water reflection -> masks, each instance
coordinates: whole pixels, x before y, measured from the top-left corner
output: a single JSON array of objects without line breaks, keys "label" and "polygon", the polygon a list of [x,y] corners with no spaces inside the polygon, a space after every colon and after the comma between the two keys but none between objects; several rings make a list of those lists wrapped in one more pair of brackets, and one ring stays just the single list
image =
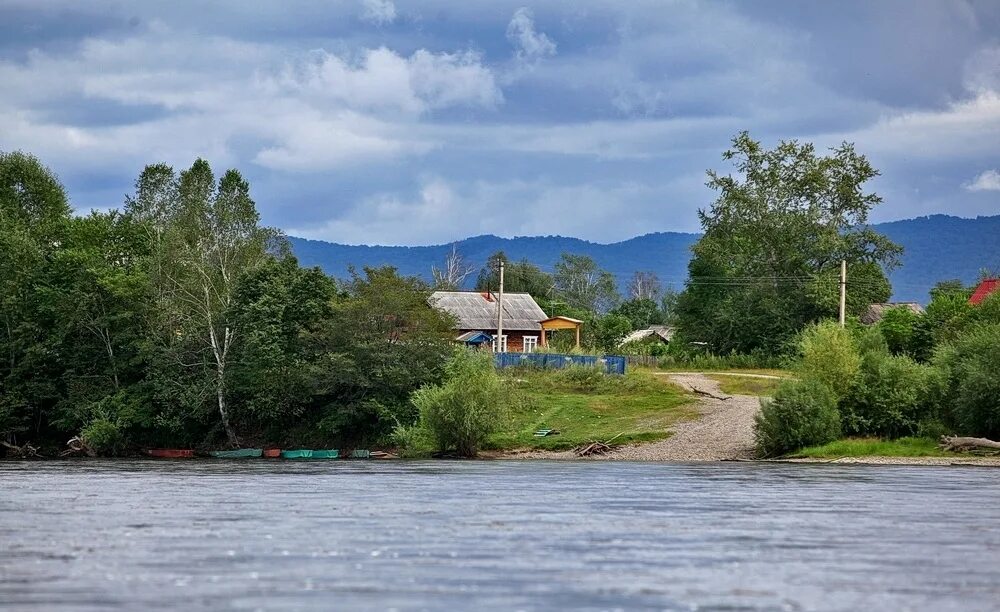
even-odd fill
[{"label": "water reflection", "polygon": [[995,471],[978,468],[933,468],[812,465],[489,462],[132,462],[80,461],[63,463],[0,463],[0,609],[143,609],[387,609],[635,609],[994,609],[1000,598],[1000,496]]}]

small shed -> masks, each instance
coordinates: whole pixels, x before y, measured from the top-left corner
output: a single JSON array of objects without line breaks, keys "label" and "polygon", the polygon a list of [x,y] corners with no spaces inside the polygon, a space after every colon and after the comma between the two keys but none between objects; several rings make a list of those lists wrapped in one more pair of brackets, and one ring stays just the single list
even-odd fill
[{"label": "small shed", "polygon": [[668,344],[671,340],[675,332],[675,328],[663,325],[652,325],[645,329],[636,330],[627,335],[619,344],[619,347],[632,342],[642,341],[650,338],[658,340],[664,344]]},{"label": "small shed", "polygon": [[491,345],[493,341],[493,336],[481,331],[470,331],[461,334],[455,338],[455,341],[471,347],[480,347],[484,345]]},{"label": "small shed", "polygon": [[906,308],[916,314],[923,314],[924,310],[922,306],[915,302],[897,302],[893,303],[881,303],[871,304],[859,318],[861,323],[865,325],[874,325],[880,321],[888,310],[896,308]]},{"label": "small shed", "polygon": [[542,347],[548,346],[546,332],[552,330],[571,329],[575,329],[575,344],[576,348],[580,348],[580,330],[584,321],[564,316],[556,316],[540,321]]}]

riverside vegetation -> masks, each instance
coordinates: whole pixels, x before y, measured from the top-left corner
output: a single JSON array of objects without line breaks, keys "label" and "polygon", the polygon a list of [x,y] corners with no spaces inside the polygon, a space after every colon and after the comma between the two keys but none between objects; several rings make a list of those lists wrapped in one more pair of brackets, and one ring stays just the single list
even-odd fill
[{"label": "riverside vegetation", "polygon": [[[340,280],[298,265],[280,231],[262,226],[247,183],[236,169],[217,177],[204,159],[179,172],[161,163],[145,167],[120,210],[75,216],[54,173],[29,154],[0,152],[0,452],[31,442],[56,451],[70,436],[80,436],[98,454],[115,455],[150,446],[202,447],[276,444],[357,446],[406,442],[415,449],[438,448],[469,455],[483,448],[519,446],[557,448],[621,433],[620,442],[653,440],[688,409],[680,392],[638,371],[620,380],[580,372],[503,374],[492,371],[484,359],[453,355],[451,318],[427,306],[431,289],[457,289],[474,270],[456,251],[434,273],[434,285],[387,268],[366,268]],[[931,436],[950,431],[988,436],[1000,434],[997,299],[969,308],[967,288],[952,280],[937,287],[925,316],[891,310],[876,328],[838,331],[821,322],[837,315],[839,261],[849,263],[847,314],[853,321],[871,303],[886,301],[892,292],[885,272],[897,266],[901,249],[866,223],[881,199],[866,186],[879,173],[847,142],[822,156],[809,144],[787,141],[769,150],[742,132],[722,158],[734,164],[734,174],[708,173],[717,200],[699,214],[704,234],[696,244],[683,291],[664,289],[653,273],[635,272],[625,298],[618,294],[616,278],[585,256],[566,254],[550,274],[527,261],[507,262],[505,290],[530,292],[548,314],[582,318],[584,351],[656,356],[662,367],[674,369],[795,368],[797,377],[773,390],[770,383],[733,380],[723,384],[773,396],[758,421],[759,450],[767,457],[849,436]],[[677,328],[669,346],[655,338],[621,345],[629,331],[664,323]],[[478,272],[476,290],[496,290],[499,252]],[[552,350],[570,350],[572,335],[555,333]],[[534,439],[532,429],[565,428],[563,436]]]}]

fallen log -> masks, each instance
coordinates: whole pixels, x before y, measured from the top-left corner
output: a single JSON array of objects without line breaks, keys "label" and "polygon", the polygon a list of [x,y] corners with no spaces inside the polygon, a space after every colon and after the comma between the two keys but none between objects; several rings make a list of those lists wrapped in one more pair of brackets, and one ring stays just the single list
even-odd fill
[{"label": "fallen log", "polygon": [[59,456],[62,457],[79,454],[84,454],[89,457],[96,457],[96,453],[80,436],[75,436],[68,441],[67,442],[67,449],[61,452]]},{"label": "fallen log", "polygon": [[0,441],[0,444],[7,448],[9,453],[16,458],[25,458],[38,457],[38,449],[29,443],[19,446],[4,441]]},{"label": "fallen log", "polygon": [[940,440],[940,447],[945,450],[952,451],[964,451],[982,448],[987,449],[1000,450],[1000,442],[984,438],[949,436],[942,436]]}]

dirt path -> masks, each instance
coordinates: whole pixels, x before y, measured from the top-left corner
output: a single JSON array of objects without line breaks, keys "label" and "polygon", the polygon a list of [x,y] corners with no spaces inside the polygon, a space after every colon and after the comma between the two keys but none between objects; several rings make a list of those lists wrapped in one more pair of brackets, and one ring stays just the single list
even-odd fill
[{"label": "dirt path", "polygon": [[714,461],[726,459],[752,459],[754,454],[753,433],[754,417],[760,408],[759,397],[740,395],[727,396],[721,392],[719,384],[702,373],[673,373],[662,375],[689,391],[700,391],[717,397],[699,396],[701,416],[697,419],[679,423],[671,428],[672,436],[662,441],[620,448],[605,457],[614,460],[657,461]]}]

